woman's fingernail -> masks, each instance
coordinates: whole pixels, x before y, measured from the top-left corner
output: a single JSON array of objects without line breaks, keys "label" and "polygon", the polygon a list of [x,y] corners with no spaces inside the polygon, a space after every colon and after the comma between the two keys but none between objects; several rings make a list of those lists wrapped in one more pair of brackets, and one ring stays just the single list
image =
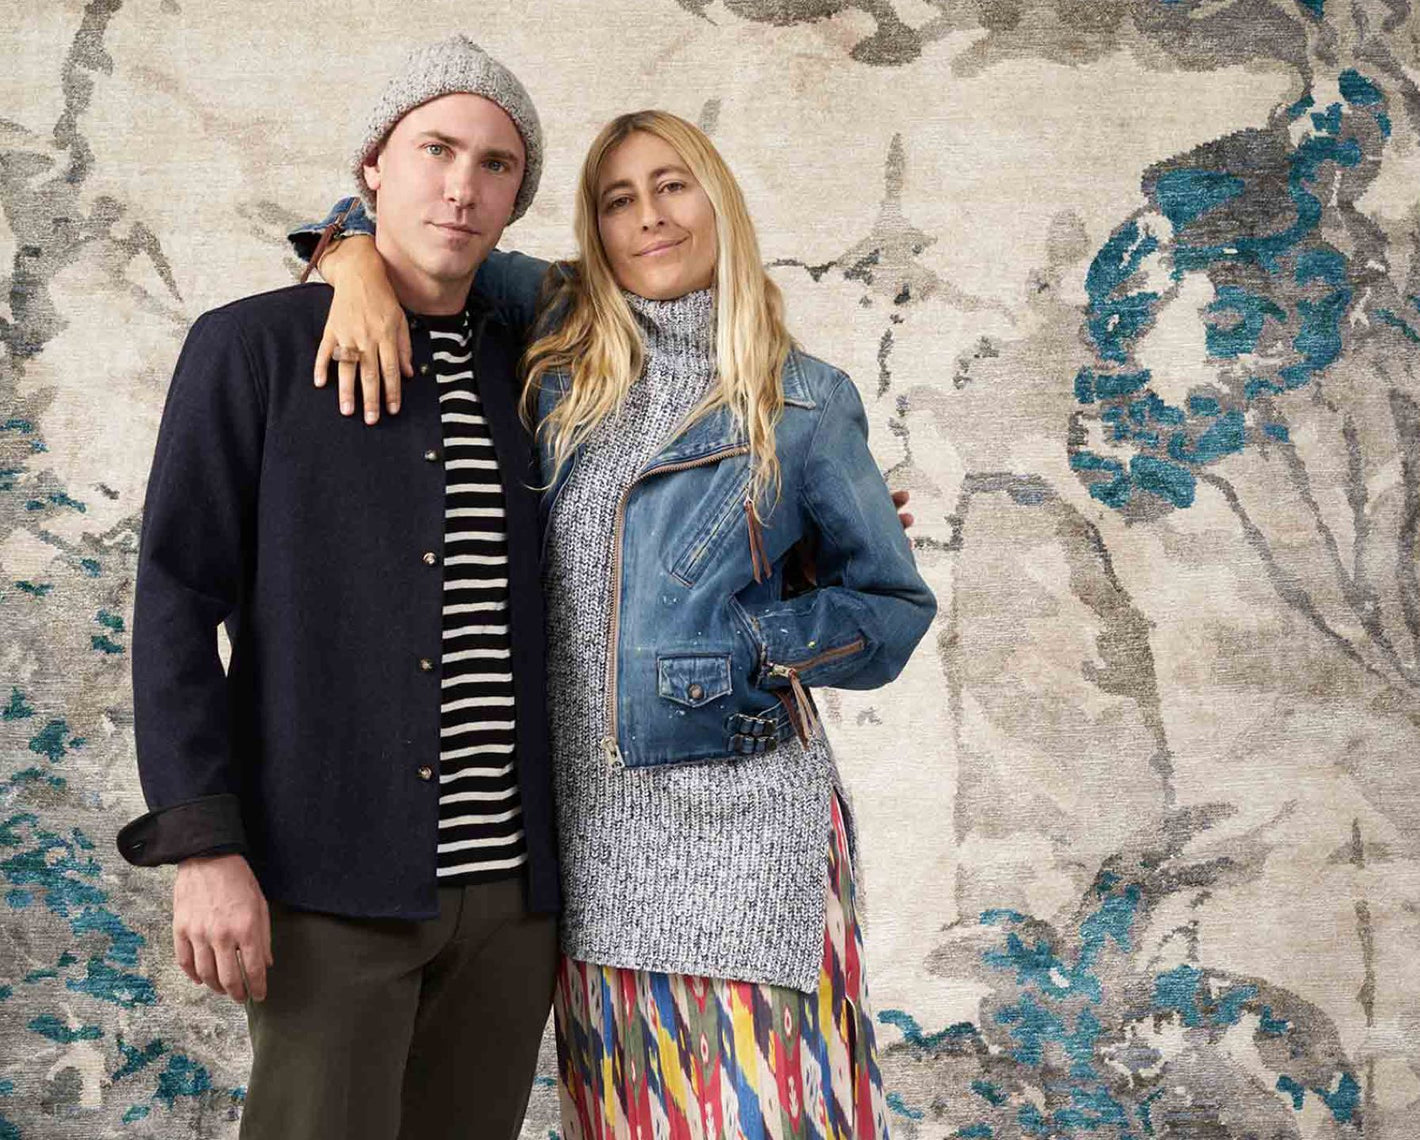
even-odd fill
[{"label": "woman's fingernail", "polygon": [[341,412],[345,415],[350,415],[353,411],[353,402],[347,401],[343,401],[341,404]]},{"label": "woman's fingernail", "polygon": [[400,405],[398,401],[394,401],[389,404],[389,411],[391,414],[395,414],[399,411]]},{"label": "woman's fingernail", "polygon": [[374,424],[378,417],[378,413],[373,410],[367,410],[365,414],[365,422],[368,424]]}]

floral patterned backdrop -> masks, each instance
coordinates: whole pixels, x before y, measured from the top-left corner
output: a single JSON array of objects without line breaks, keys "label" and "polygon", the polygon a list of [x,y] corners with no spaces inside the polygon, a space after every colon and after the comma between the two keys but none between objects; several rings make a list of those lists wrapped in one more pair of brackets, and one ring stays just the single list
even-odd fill
[{"label": "floral patterned backdrop", "polygon": [[[596,127],[619,110],[661,105],[702,123],[740,175],[801,343],[852,372],[869,406],[876,454],[892,485],[912,490],[918,560],[942,601],[939,621],[898,683],[877,693],[824,693],[826,718],[861,819],[869,966],[896,1134],[904,1138],[1413,1137],[1420,1103],[1420,19],[1406,0],[551,0],[511,5],[162,0],[13,0],[0,15],[8,47],[0,87],[0,713],[0,1138],[235,1137],[249,1058],[240,1011],[189,984],[172,961],[167,924],[170,872],[129,869],[112,846],[117,827],[142,809],[133,756],[128,637],[142,492],[166,385],[186,328],[204,309],[293,279],[283,233],[345,191],[342,160],[361,112],[408,46],[458,30],[472,35],[521,74],[541,108],[551,150],[540,198],[504,242],[548,257],[569,253],[572,175]],[[546,1056],[524,1135],[559,1131]]]}]

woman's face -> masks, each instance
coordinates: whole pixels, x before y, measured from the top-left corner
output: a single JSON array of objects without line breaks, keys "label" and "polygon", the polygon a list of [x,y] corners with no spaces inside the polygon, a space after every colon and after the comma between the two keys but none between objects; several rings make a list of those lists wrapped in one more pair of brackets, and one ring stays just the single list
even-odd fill
[{"label": "woman's face", "polygon": [[717,255],[715,215],[710,200],[675,149],[656,135],[636,130],[606,154],[600,168],[596,194],[598,228],[603,247],[618,285],[649,300],[669,300],[712,285]]}]

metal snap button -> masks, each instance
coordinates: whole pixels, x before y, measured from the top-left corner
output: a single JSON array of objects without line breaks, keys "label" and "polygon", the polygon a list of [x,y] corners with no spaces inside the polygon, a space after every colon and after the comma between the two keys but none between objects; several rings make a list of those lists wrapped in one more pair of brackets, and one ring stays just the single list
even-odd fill
[{"label": "metal snap button", "polygon": [[417,771],[417,775],[421,780],[428,781],[432,779],[433,773],[432,768],[426,765],[427,766],[421,766]]},{"label": "metal snap button", "polygon": [[429,672],[433,670],[434,666],[433,661],[429,658],[425,657],[419,659],[419,667],[422,671]]},{"label": "metal snap button", "polygon": [[419,368],[420,375],[427,374],[429,370],[429,365],[426,363],[422,363]]},{"label": "metal snap button", "polygon": [[690,699],[698,701],[704,697],[704,688],[698,683],[691,683],[687,690],[687,694]]},{"label": "metal snap button", "polygon": [[432,566],[436,564],[438,560],[437,555],[431,551],[426,551],[421,558],[426,565]]},{"label": "metal snap button", "polygon": [[439,458],[438,451],[432,448],[426,450],[423,455],[423,457],[426,461],[433,462]]}]

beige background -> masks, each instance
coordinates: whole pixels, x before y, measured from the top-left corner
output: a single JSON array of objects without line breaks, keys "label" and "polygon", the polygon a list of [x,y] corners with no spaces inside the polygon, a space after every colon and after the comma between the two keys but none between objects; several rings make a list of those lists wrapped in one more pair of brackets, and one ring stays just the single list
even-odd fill
[{"label": "beige background", "polygon": [[[1141,1136],[1410,1136],[1420,1100],[1420,774],[1420,603],[1413,591],[1420,470],[1419,21],[1402,0],[1311,3],[841,0],[617,0],[509,5],[143,1],[10,3],[0,13],[8,64],[0,73],[0,268],[7,278],[0,379],[0,739],[5,759],[0,857],[7,893],[0,949],[0,1137],[234,1136],[248,1053],[238,1011],[195,991],[170,961],[165,874],[126,868],[112,836],[142,805],[134,768],[126,648],[142,491],[167,382],[187,326],[205,309],[294,279],[283,233],[348,190],[342,171],[352,126],[407,47],[466,31],[519,72],[540,107],[549,150],[540,197],[504,243],[547,257],[570,253],[571,185],[585,145],[607,117],[640,106],[664,107],[703,123],[740,177],[801,343],[852,373],[869,405],[874,449],[892,484],[913,490],[919,563],[942,603],[939,620],[899,682],[878,693],[825,693],[828,726],[855,798],[866,861],[868,967],[897,1135],[1018,1135]],[[1290,224],[1286,155],[1326,130],[1284,109],[1309,92],[1319,112],[1339,102],[1362,158],[1309,182],[1323,212],[1313,237],[1347,259],[1339,356],[1273,402],[1241,402],[1241,374],[1295,358],[1296,327],[1279,321],[1248,359],[1221,358],[1206,338],[1219,275],[1173,272],[1181,242],[1146,177],[1217,141],[1225,170],[1246,181],[1237,233],[1274,233]],[[1186,508],[1137,489],[1126,507],[1100,501],[1070,462],[1083,445],[1129,460],[1073,386],[1079,368],[1106,368],[1087,326],[1091,261],[1132,217],[1161,240],[1137,279],[1162,295],[1128,357],[1174,407],[1203,391],[1228,394],[1248,424],[1245,446],[1193,470],[1197,495]],[[1295,317],[1301,291],[1287,262],[1247,279]],[[1340,93],[1348,67],[1378,84],[1392,131]],[[559,1128],[546,1063],[524,1135]],[[1039,1054],[1021,1027],[1021,1009],[1042,1010]]]}]

